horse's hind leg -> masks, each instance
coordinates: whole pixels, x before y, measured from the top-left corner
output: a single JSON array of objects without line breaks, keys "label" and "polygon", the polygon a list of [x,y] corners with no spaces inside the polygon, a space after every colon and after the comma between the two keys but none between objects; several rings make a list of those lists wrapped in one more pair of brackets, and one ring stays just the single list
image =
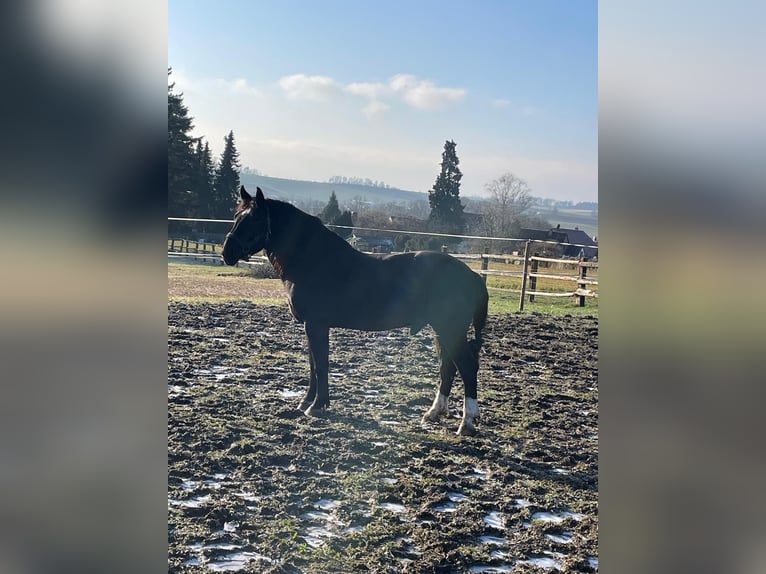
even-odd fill
[{"label": "horse's hind leg", "polygon": [[437,334],[436,339],[436,343],[439,349],[440,363],[440,385],[435,397],[432,405],[423,417],[423,422],[436,422],[443,415],[448,413],[448,399],[457,369],[456,365],[452,357],[451,346],[445,347]]},{"label": "horse's hind leg", "polygon": [[479,413],[477,397],[477,378],[479,365],[478,360],[478,353],[471,347],[467,341],[464,340],[456,356],[455,362],[464,383],[464,402],[463,417],[459,428],[456,434],[466,436],[472,436],[476,434],[475,421],[479,418]]}]

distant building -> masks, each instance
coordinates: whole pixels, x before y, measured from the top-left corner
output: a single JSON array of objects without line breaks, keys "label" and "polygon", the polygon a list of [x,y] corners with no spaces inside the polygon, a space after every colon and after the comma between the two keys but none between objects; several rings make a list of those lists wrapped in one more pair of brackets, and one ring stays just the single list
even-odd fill
[{"label": "distant building", "polygon": [[354,232],[348,240],[349,243],[357,250],[366,252],[385,253],[390,253],[393,249],[393,241],[387,238],[366,235],[362,236],[356,235]]},{"label": "distant building", "polygon": [[420,219],[415,217],[403,215],[396,215],[398,216],[391,215],[388,219],[391,229],[405,231],[424,231],[427,229],[428,221]]},{"label": "distant building", "polygon": [[566,257],[578,258],[583,257],[590,259],[598,256],[598,243],[583,231],[576,228],[572,229],[562,228],[557,226],[548,230],[542,230],[523,228],[520,231],[520,238],[533,240],[554,241],[561,243],[572,243],[578,245],[561,245],[561,256]]}]

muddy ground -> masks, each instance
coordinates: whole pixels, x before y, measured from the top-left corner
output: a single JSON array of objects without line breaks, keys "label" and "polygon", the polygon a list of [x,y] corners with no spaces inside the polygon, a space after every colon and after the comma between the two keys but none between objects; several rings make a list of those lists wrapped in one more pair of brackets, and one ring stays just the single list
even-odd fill
[{"label": "muddy ground", "polygon": [[260,306],[244,302],[219,304],[169,304],[168,441],[169,571],[330,572],[530,572],[541,571],[592,572],[598,569],[598,461],[597,318],[526,315],[490,315],[479,377],[480,420],[477,437],[456,437],[462,403],[462,383],[457,380],[450,400],[451,416],[437,424],[421,425],[421,417],[432,401],[439,373],[430,330],[411,336],[406,329],[380,333],[335,330],[331,331],[331,410],[323,418],[308,418],[296,409],[309,375],[302,327],[291,318],[284,306]]}]

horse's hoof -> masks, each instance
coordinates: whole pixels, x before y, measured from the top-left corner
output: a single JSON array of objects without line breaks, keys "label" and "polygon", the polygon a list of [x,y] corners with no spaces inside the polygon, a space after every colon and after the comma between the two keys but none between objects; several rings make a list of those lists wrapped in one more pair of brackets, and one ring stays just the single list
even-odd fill
[{"label": "horse's hoof", "polygon": [[304,400],[299,404],[298,408],[301,412],[305,412],[313,403],[313,400]]},{"label": "horse's hoof", "polygon": [[326,407],[317,407],[313,405],[304,410],[304,415],[312,417],[321,417],[326,415]]},{"label": "horse's hoof", "polygon": [[462,421],[457,433],[458,436],[474,436],[478,433],[473,423]]},{"label": "horse's hoof", "polygon": [[435,422],[439,419],[432,414],[427,412],[423,416],[421,422],[421,424],[425,424],[431,422]]},{"label": "horse's hoof", "polygon": [[422,419],[421,423],[424,424],[428,422],[434,423],[438,422],[441,417],[448,413],[431,408],[424,415]]}]

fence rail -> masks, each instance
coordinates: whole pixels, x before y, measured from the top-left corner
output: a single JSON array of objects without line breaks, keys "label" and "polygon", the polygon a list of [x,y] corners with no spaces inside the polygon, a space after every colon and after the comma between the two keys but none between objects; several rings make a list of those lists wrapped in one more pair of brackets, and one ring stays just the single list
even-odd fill
[{"label": "fence rail", "polygon": [[[490,276],[502,281],[504,279],[521,279],[520,289],[503,285],[487,285],[488,290],[519,294],[519,310],[523,310],[526,297],[531,302],[535,302],[535,297],[546,297],[555,298],[572,297],[578,299],[578,305],[584,308],[587,298],[598,298],[598,278],[588,274],[598,272],[598,262],[582,259],[567,259],[540,256],[529,249],[533,245],[554,245],[598,248],[599,247],[545,240],[528,240],[513,238],[501,238],[474,236],[466,236],[352,227],[353,230],[428,235],[466,239],[479,239],[520,243],[524,243],[524,251],[522,255],[481,253],[451,254],[455,257],[473,266],[479,263],[479,269],[473,269],[484,278],[485,284]],[[176,238],[168,238],[168,256],[170,260],[194,260],[205,263],[223,263],[220,256],[220,246],[214,243]],[[549,282],[556,281],[575,283],[576,288],[569,290],[538,290],[537,283],[538,279]],[[237,264],[244,267],[261,266],[268,262],[267,257],[253,256],[246,262],[241,261]],[[231,223],[229,220],[213,220],[182,218],[168,218],[169,221]],[[573,274],[550,272],[551,268],[572,269]],[[497,264],[504,266],[519,266],[520,270],[498,269]],[[547,268],[549,272],[540,272],[541,267]],[[490,268],[490,264],[495,264],[494,268]]]}]

